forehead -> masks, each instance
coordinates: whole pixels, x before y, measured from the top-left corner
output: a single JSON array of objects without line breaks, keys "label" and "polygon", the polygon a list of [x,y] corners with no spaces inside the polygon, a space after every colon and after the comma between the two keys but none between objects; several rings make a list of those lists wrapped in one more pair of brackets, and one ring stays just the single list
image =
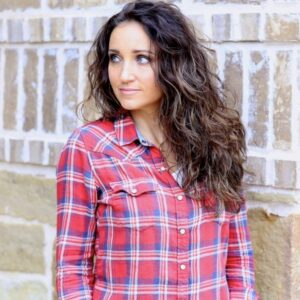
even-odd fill
[{"label": "forehead", "polygon": [[111,34],[109,44],[109,48],[138,48],[142,47],[149,50],[153,47],[150,45],[152,44],[150,39],[146,32],[141,24],[135,21],[126,21],[121,23],[116,27],[114,29]]}]

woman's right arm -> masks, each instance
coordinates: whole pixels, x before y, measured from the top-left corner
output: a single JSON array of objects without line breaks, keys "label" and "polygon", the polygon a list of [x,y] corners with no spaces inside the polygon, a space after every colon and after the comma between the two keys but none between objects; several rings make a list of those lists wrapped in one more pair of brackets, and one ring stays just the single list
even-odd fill
[{"label": "woman's right arm", "polygon": [[62,152],[57,169],[57,229],[56,252],[56,285],[59,300],[88,300],[92,299],[93,286],[94,282],[93,267],[94,245],[96,225],[95,216],[97,197],[97,192],[87,152],[79,131],[80,130],[76,130],[69,139]]}]

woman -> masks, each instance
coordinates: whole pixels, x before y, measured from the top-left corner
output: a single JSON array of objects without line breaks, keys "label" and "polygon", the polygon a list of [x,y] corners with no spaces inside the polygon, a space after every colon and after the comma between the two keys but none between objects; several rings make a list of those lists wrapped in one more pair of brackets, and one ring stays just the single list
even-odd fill
[{"label": "woman", "polygon": [[245,205],[241,192],[241,184],[245,149],[244,130],[237,113],[225,106],[226,98],[217,87],[218,77],[209,70],[206,48],[200,43],[192,27],[176,6],[162,2],[135,1],[124,6],[121,12],[110,18],[100,31],[91,49],[95,54],[94,62],[89,67],[91,94],[82,107],[84,113],[91,99],[95,99],[97,107],[102,114],[102,118],[89,123],[74,131],[62,152],[57,171],[58,218],[57,223],[57,287],[59,299],[206,299],[258,299],[254,286],[253,255],[249,237]]}]

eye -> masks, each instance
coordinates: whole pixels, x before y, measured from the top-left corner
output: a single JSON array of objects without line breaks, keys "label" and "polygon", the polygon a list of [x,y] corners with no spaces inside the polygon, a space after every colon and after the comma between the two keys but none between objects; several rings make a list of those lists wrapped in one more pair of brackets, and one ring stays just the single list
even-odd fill
[{"label": "eye", "polygon": [[139,55],[138,54],[137,59],[140,64],[148,64],[151,60],[151,58],[145,55]]},{"label": "eye", "polygon": [[114,54],[110,54],[109,57],[109,61],[113,63],[115,63],[119,61],[121,59],[117,56],[119,55]]}]

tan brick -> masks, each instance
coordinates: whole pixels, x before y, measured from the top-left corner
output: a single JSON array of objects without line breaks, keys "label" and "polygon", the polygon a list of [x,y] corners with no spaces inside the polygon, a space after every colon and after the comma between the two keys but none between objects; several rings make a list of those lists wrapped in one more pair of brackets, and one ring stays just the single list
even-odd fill
[{"label": "tan brick", "polygon": [[9,1],[0,1],[0,11],[5,10],[12,10],[32,8],[36,8],[40,7],[40,1],[38,0],[21,0],[23,1],[17,0],[11,0]]},{"label": "tan brick", "polygon": [[23,29],[24,25],[23,23],[23,19],[14,19],[10,20],[7,20],[7,33],[8,41],[11,42],[23,42],[24,39],[23,34]]},{"label": "tan brick", "polygon": [[259,40],[260,17],[260,14],[254,13],[247,13],[245,14],[241,14],[240,16],[240,20],[241,40],[243,41],[255,41]]},{"label": "tan brick", "polygon": [[51,18],[50,21],[50,40],[53,41],[63,41],[65,40],[64,33],[65,19],[62,17],[59,17],[55,18]]},{"label": "tan brick", "polygon": [[49,146],[49,165],[52,166],[56,166],[58,162],[63,146],[63,144],[61,143],[49,143],[48,148]]},{"label": "tan brick", "polygon": [[5,72],[4,91],[4,108],[3,121],[5,129],[15,129],[16,125],[16,119],[17,99],[18,95],[17,88],[17,83],[18,55],[17,51],[8,49],[5,52],[6,59],[5,60],[5,67],[4,74]]},{"label": "tan brick", "polygon": [[44,237],[42,226],[38,225],[29,225],[27,226],[23,224],[18,225],[10,224],[0,224],[0,234],[1,238],[0,243],[0,269],[3,271],[37,273],[45,273],[45,264],[43,255]]},{"label": "tan brick", "polygon": [[296,172],[297,174],[296,167],[296,162],[294,161],[286,161],[279,160],[275,161],[275,183],[276,187],[283,188],[290,188],[292,189],[296,187]]},{"label": "tan brick", "polygon": [[29,34],[29,41],[32,42],[39,42],[43,41],[43,20],[40,18],[36,18],[34,19],[30,19],[28,20]]},{"label": "tan brick", "polygon": [[75,18],[73,19],[72,30],[72,40],[75,41],[85,41],[86,39],[86,32],[85,34],[86,28],[86,18],[80,17],[79,18]]},{"label": "tan brick", "polygon": [[35,164],[42,164],[43,162],[44,147],[44,143],[41,141],[30,141],[29,144],[29,151],[30,155],[29,158],[29,162]]},{"label": "tan brick", "polygon": [[248,157],[247,160],[245,167],[249,174],[246,173],[245,177],[245,181],[250,184],[263,185],[265,184],[265,180],[266,174],[265,175],[266,169],[266,161],[264,158],[254,157]]},{"label": "tan brick", "polygon": [[191,20],[194,27],[199,38],[203,40],[209,40],[208,35],[207,37],[205,31],[204,33],[205,27],[205,19],[204,15],[188,15],[188,18]]},{"label": "tan brick", "polygon": [[214,41],[220,42],[228,40],[230,40],[231,23],[231,19],[230,14],[220,14],[218,15],[213,15],[212,18],[212,37]]},{"label": "tan brick", "polygon": [[[299,96],[300,94],[300,51],[298,51],[297,54],[297,74],[296,72],[297,79],[296,90],[298,93]],[[298,101],[298,112],[296,124],[298,124],[296,130],[298,130],[299,133],[300,131],[300,101]],[[299,134],[299,138],[297,142],[299,148],[300,146],[300,136]],[[295,109],[297,109],[296,107]]]},{"label": "tan brick", "polygon": [[299,287],[299,270],[300,251],[296,248],[299,244],[300,236],[299,232],[300,224],[300,215],[292,215],[288,217],[278,217],[274,215],[268,215],[261,209],[251,209],[248,213],[250,231],[252,243],[254,250],[256,281],[259,294],[262,299],[299,299],[300,294]]},{"label": "tan brick", "polygon": [[24,58],[25,62],[24,71],[23,83],[26,102],[24,109],[24,119],[23,130],[28,131],[34,129],[36,129],[37,125],[37,98],[38,70],[38,56],[36,50],[26,49],[24,54]]},{"label": "tan brick", "polygon": [[93,41],[96,38],[97,34],[103,25],[107,20],[107,17],[96,17],[94,18],[93,18],[91,22],[92,26],[92,34],[91,36]]},{"label": "tan brick", "polygon": [[2,137],[0,140],[0,161],[4,161],[5,159],[5,141]]},{"label": "tan brick", "polygon": [[266,16],[266,25],[265,29],[266,33],[266,39],[270,41],[295,41],[299,40],[299,17],[298,15],[290,14],[270,14]]},{"label": "tan brick", "polygon": [[106,0],[48,0],[48,5],[52,8],[68,8],[73,6],[78,7],[89,8],[87,7],[99,6],[104,5],[106,2]]},{"label": "tan brick", "polygon": [[63,121],[63,131],[66,133],[72,131],[77,126],[76,119],[76,111],[78,88],[78,65],[79,53],[78,49],[68,49],[64,51],[65,59],[64,77],[63,92],[63,117],[62,115]]},{"label": "tan brick", "polygon": [[0,214],[23,218],[30,221],[36,220],[40,222],[55,225],[56,217],[55,213],[56,205],[56,196],[55,179],[48,179],[36,176],[24,175],[18,175],[18,174],[1,171],[0,174]]},{"label": "tan brick", "polygon": [[3,30],[3,22],[4,21],[0,20],[0,41],[4,41]]},{"label": "tan brick", "polygon": [[47,293],[47,289],[44,284],[43,284],[39,282],[30,281],[26,282],[19,283],[13,284],[11,284],[9,289],[8,290],[8,299],[11,300],[29,299],[46,300],[48,299]]},{"label": "tan brick", "polygon": [[268,84],[270,75],[269,74],[269,59],[267,53],[258,51],[252,51],[250,54],[249,83],[249,98],[248,125],[251,130],[249,141],[248,140],[249,145],[260,147],[265,147],[267,143],[268,117],[268,104],[269,86]]},{"label": "tan brick", "polygon": [[24,141],[22,140],[10,140],[10,161],[13,162],[18,163],[22,163],[23,161],[23,155]]},{"label": "tan brick", "polygon": [[243,78],[242,55],[242,51],[237,51],[235,52],[227,52],[225,55],[224,83],[225,88],[228,98],[227,104],[231,107],[237,109],[241,114],[242,110],[243,84]]},{"label": "tan brick", "polygon": [[275,88],[274,95],[274,108],[273,117],[274,123],[274,148],[285,150],[291,148],[291,103],[292,99],[291,68],[291,51],[279,51],[276,56],[275,68],[274,83]]},{"label": "tan brick", "polygon": [[54,132],[56,125],[57,95],[56,97],[57,89],[57,80],[58,75],[57,70],[57,60],[56,55],[57,49],[50,49],[46,51],[44,58],[44,67],[43,90],[43,127],[45,131],[50,132]]},{"label": "tan brick", "polygon": [[289,204],[298,204],[300,203],[300,199],[299,195],[293,194],[285,194],[277,192],[276,193],[268,192],[259,192],[247,191],[247,199],[255,201],[267,202],[271,203],[273,202],[277,202]]}]

